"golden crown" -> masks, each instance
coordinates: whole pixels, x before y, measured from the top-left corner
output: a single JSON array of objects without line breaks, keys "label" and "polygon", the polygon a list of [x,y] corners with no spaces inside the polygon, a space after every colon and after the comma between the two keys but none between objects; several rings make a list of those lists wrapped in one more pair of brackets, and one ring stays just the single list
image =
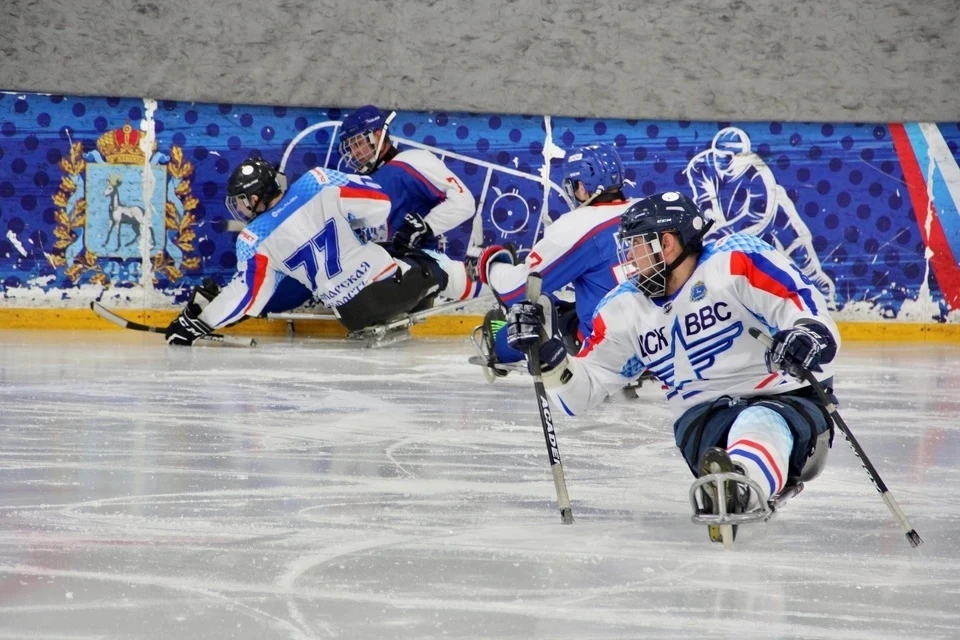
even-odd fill
[{"label": "golden crown", "polygon": [[[97,148],[108,163],[115,164],[144,164],[145,156],[139,145],[141,132],[134,129],[128,122],[121,129],[105,132],[97,141]],[[151,156],[157,147],[156,142],[154,141]]]}]

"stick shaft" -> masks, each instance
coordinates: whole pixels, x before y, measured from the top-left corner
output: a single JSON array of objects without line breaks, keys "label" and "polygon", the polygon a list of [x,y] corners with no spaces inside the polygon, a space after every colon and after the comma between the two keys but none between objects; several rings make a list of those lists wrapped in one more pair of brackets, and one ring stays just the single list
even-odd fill
[{"label": "stick shaft", "polygon": [[[542,370],[539,354],[541,338],[529,349],[527,355],[534,380],[534,385],[542,427],[561,513],[562,523],[568,524],[573,522],[572,509],[565,481],[562,464],[547,393],[542,380]],[[526,288],[526,297],[528,301],[535,302],[540,296],[542,284],[542,279],[539,273],[533,272],[527,277]]]},{"label": "stick shaft", "polygon": [[[165,329],[128,320],[112,312],[96,302],[91,302],[90,307],[98,316],[122,328],[138,331],[161,334],[165,334]],[[257,342],[252,338],[246,338],[231,336],[226,336],[219,334],[210,334],[199,338],[203,340],[238,346],[251,347],[256,346]]]},{"label": "stick shaft", "polygon": [[[840,415],[835,404],[826,394],[822,386],[811,371],[802,369],[802,377],[811,387],[859,461],[890,511],[902,527],[911,546],[916,547],[923,543],[921,538],[909,523],[905,515],[868,457]],[[772,348],[773,342],[771,337],[755,328],[751,328],[748,332],[768,349]]]},{"label": "stick shaft", "polygon": [[839,414],[836,406],[827,396],[820,383],[810,371],[804,371],[804,377],[813,389],[856,456],[889,510],[899,522],[912,546],[918,546],[922,541],[911,525],[889,489],[852,432]]}]

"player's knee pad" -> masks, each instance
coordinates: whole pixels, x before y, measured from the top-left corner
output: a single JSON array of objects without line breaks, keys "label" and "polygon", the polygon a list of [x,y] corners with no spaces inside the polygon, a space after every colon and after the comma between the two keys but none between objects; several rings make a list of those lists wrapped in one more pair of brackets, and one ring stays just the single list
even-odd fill
[{"label": "player's knee pad", "polygon": [[761,498],[765,500],[782,489],[788,477],[789,461],[794,443],[794,437],[785,419],[777,412],[767,407],[755,405],[742,411],[731,425],[727,437],[727,450],[732,460],[743,468],[747,476],[760,483],[766,492]]},{"label": "player's knee pad", "polygon": [[800,475],[801,482],[808,482],[819,476],[825,467],[830,447],[830,432],[828,431],[818,435],[815,447],[813,453],[807,458]]},{"label": "player's knee pad", "polygon": [[750,435],[763,434],[780,442],[792,446],[793,436],[786,420],[776,411],[768,407],[760,405],[753,405],[743,410],[736,418],[730,428],[728,440],[732,440],[739,435]]}]

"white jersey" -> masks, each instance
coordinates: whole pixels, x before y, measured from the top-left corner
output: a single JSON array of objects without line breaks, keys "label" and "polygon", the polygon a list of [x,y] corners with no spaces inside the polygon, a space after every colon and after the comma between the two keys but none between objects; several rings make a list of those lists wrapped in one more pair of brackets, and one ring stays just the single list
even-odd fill
[{"label": "white jersey", "polygon": [[275,206],[252,221],[239,235],[236,248],[239,273],[203,311],[200,318],[214,329],[233,323],[248,315],[259,315],[284,277],[293,277],[308,288],[328,307],[338,307],[351,299],[368,284],[390,277],[399,269],[396,261],[380,245],[363,243],[354,233],[353,228],[384,221],[390,210],[390,200],[370,178],[316,167],[297,180]]},{"label": "white jersey", "polygon": [[[797,268],[771,246],[754,237],[736,234],[706,245],[691,276],[673,296],[650,299],[629,283],[620,286],[602,301],[594,318],[593,331],[577,356],[569,361],[570,379],[550,391],[569,415],[579,413],[594,406],[648,369],[660,380],[672,409],[678,417],[691,407],[723,396],[742,397],[781,393],[807,385],[787,375],[765,370],[765,347],[747,333],[752,327],[771,335],[804,319],[815,320],[826,327],[840,346],[839,330],[827,311],[823,294],[804,277]],[[816,377],[822,380],[833,375],[832,365],[823,365],[824,372]]]}]

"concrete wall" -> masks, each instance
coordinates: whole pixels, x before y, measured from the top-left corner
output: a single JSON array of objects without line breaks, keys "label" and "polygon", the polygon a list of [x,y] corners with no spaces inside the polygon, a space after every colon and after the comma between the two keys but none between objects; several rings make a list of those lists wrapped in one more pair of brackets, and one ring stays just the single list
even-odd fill
[{"label": "concrete wall", "polygon": [[0,89],[80,95],[148,96],[160,99],[278,105],[355,106],[369,101],[399,109],[571,115],[647,119],[875,121],[956,121],[960,112],[960,21],[958,0],[682,0],[634,2],[567,0],[235,0],[204,3],[142,0],[5,0],[0,11],[4,37],[0,46]]}]

